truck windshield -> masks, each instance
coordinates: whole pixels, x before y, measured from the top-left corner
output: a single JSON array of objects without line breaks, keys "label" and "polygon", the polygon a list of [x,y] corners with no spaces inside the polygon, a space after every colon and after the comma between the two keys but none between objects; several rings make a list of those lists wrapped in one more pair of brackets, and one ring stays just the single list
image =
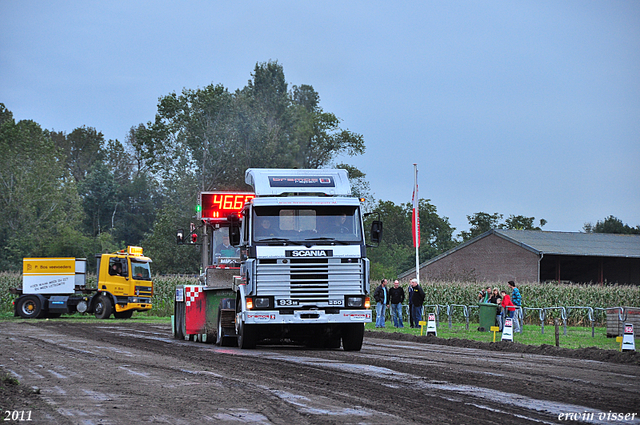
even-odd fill
[{"label": "truck windshield", "polygon": [[151,280],[151,275],[150,271],[149,262],[144,262],[138,261],[131,259],[132,277],[138,280]]},{"label": "truck windshield", "polygon": [[337,206],[302,206],[298,207],[284,206],[273,206],[253,207],[253,218],[254,238],[255,242],[266,241],[287,241],[296,242],[313,240],[320,241],[337,241],[343,243],[358,243],[362,241],[362,234],[358,207],[352,206]]}]

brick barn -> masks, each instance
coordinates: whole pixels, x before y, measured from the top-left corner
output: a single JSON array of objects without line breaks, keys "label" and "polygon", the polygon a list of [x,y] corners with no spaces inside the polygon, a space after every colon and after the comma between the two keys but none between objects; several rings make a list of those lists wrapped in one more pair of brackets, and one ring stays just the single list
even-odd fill
[{"label": "brick barn", "polygon": [[[593,233],[538,231],[492,229],[420,265],[420,280],[450,280],[495,282],[513,280],[517,282],[543,282],[550,281],[584,283],[601,283],[640,284],[640,235],[628,235]],[[415,268],[400,275],[399,279],[406,280],[415,277]]]}]

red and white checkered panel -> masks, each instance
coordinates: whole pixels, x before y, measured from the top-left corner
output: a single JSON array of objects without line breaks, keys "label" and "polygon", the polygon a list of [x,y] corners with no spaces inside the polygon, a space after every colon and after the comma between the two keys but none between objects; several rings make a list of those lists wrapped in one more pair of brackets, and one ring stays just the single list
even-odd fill
[{"label": "red and white checkered panel", "polygon": [[186,306],[191,306],[191,303],[194,302],[201,295],[203,286],[185,286],[185,298]]},{"label": "red and white checkered panel", "polygon": [[207,309],[205,293],[203,291],[203,286],[185,286],[185,320],[186,334],[190,335],[195,334],[200,334],[205,332],[206,324],[206,309]]}]

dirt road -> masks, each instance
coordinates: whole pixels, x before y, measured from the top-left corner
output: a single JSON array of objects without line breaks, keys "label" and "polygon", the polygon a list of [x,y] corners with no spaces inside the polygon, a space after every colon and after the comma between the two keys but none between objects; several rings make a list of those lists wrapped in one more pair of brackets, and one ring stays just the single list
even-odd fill
[{"label": "dirt road", "polygon": [[[361,352],[345,352],[341,350],[316,350],[287,346],[260,346],[255,350],[242,350],[172,339],[169,325],[110,321],[80,323],[61,320],[45,321],[13,321],[0,323],[0,371],[14,375],[24,386],[21,393],[6,394],[1,407],[7,411],[31,411],[31,423],[86,424],[126,424],[143,422],[172,424],[235,423],[273,424],[340,424],[344,423],[375,424],[443,423],[460,424],[576,423],[575,414],[585,423],[640,423],[637,414],[631,419],[632,413],[640,413],[640,365],[504,352],[373,338],[368,333]],[[616,420],[621,413],[627,414],[627,421]]]}]

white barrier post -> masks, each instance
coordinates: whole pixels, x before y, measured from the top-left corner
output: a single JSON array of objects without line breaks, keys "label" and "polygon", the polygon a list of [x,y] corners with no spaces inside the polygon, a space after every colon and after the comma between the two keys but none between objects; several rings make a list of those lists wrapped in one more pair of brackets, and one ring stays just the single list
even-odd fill
[{"label": "white barrier post", "polygon": [[621,346],[621,351],[635,351],[635,341],[633,325],[632,323],[626,323],[624,326],[623,338]]},{"label": "white barrier post", "polygon": [[501,340],[504,341],[512,341],[513,343],[513,322],[511,318],[505,318],[505,320],[503,328]]},{"label": "white barrier post", "polygon": [[434,313],[429,313],[428,315],[427,328],[426,335],[433,334],[431,335],[437,336],[437,334],[436,317]]}]

